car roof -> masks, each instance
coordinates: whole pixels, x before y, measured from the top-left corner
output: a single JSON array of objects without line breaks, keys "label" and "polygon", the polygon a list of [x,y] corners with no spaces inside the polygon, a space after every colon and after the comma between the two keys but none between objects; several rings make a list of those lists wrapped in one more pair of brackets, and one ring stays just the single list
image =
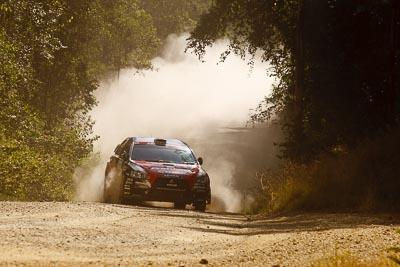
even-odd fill
[{"label": "car roof", "polygon": [[166,141],[166,145],[177,146],[188,146],[186,143],[180,140],[176,139],[165,139],[161,138],[145,137],[132,137],[133,139],[134,144],[155,144],[156,141],[154,140],[164,140]]}]

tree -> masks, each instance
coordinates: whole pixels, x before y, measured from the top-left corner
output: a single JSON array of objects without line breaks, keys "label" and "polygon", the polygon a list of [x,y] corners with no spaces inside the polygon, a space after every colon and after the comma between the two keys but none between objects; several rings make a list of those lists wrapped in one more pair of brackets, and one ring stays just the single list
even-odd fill
[{"label": "tree", "polygon": [[270,74],[278,78],[278,82],[274,87],[273,91],[258,108],[252,119],[261,122],[277,116],[286,133],[286,141],[282,144],[284,156],[303,161],[312,159],[321,153],[330,153],[340,146],[355,147],[360,139],[374,136],[395,126],[399,119],[398,96],[399,89],[398,78],[400,71],[400,48],[398,44],[400,28],[398,0],[385,1],[311,0],[249,0],[217,0],[191,34],[188,45],[201,57],[205,52],[205,47],[213,44],[217,38],[226,37],[230,39],[230,44],[223,57],[232,52],[244,57],[246,52],[254,57],[257,50],[262,50],[262,59],[271,63]]},{"label": "tree", "polygon": [[119,72],[121,68],[134,67],[140,69],[151,67],[150,60],[159,48],[159,42],[156,36],[156,30],[153,25],[151,16],[142,9],[139,8],[136,1],[128,0],[120,0],[116,1],[100,1],[103,14],[104,24],[104,37],[100,40],[102,47],[102,54],[105,58],[105,61],[111,63],[115,70]]},{"label": "tree", "polygon": [[207,10],[212,0],[188,0],[184,1],[176,0],[141,0],[138,4],[152,16],[154,25],[157,29],[157,36],[163,41],[169,34],[185,32],[192,29],[198,20],[201,14]]},{"label": "tree", "polygon": [[97,138],[92,135],[93,123],[87,113],[96,103],[93,93],[98,85],[98,80],[110,71],[114,72],[126,67],[148,68],[158,46],[158,41],[149,15],[137,6],[135,0],[110,1],[106,0],[88,1],[65,0],[61,1],[50,0],[35,2],[24,0],[6,0],[0,2],[0,58],[3,64],[0,65],[0,94],[1,98],[0,115],[0,163],[1,175],[5,178],[0,181],[0,198],[36,200],[62,200],[71,198],[73,187],[72,175],[75,169],[92,150],[92,143]]}]

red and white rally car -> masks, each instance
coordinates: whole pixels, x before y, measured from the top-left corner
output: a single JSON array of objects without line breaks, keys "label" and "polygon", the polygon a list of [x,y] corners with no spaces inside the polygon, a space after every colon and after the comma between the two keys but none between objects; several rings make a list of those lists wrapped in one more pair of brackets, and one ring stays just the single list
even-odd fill
[{"label": "red and white rally car", "polygon": [[192,204],[196,210],[205,211],[207,204],[211,203],[211,197],[210,180],[208,175],[202,167],[203,160],[200,156],[197,160],[192,150],[187,144],[179,140],[171,139],[161,139],[149,138],[129,137],[116,147],[106,167],[104,185],[104,201],[107,203],[122,203],[133,200],[173,202],[176,208],[185,208],[187,204]]}]

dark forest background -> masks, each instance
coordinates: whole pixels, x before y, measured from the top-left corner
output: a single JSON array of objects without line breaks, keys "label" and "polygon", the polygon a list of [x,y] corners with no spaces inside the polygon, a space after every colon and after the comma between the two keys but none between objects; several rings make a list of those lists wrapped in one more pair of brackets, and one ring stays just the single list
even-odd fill
[{"label": "dark forest background", "polygon": [[263,59],[271,63],[270,74],[278,79],[271,95],[267,96],[252,115],[251,120],[255,125],[269,121],[279,124],[285,132],[285,141],[280,143],[282,156],[285,160],[281,167],[263,172],[258,178],[263,183],[259,208],[271,211],[305,208],[310,209],[355,209],[378,210],[387,209],[398,210],[400,206],[400,174],[398,149],[400,137],[398,127],[400,111],[400,2],[395,0],[368,0],[364,1],[334,0],[217,0],[207,14],[203,16],[190,38],[189,45],[201,58],[205,48],[222,36],[226,36],[232,41],[224,56],[234,53],[244,57],[247,53],[254,56],[261,51]]}]

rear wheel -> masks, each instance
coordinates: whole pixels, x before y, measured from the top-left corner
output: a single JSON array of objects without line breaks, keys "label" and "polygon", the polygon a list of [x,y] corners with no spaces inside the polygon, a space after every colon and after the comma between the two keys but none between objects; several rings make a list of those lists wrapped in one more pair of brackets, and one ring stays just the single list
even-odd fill
[{"label": "rear wheel", "polygon": [[174,207],[177,209],[185,209],[186,205],[186,203],[184,202],[174,202]]},{"label": "rear wheel", "polygon": [[203,212],[206,210],[206,203],[205,201],[202,201],[194,203],[195,210]]}]

